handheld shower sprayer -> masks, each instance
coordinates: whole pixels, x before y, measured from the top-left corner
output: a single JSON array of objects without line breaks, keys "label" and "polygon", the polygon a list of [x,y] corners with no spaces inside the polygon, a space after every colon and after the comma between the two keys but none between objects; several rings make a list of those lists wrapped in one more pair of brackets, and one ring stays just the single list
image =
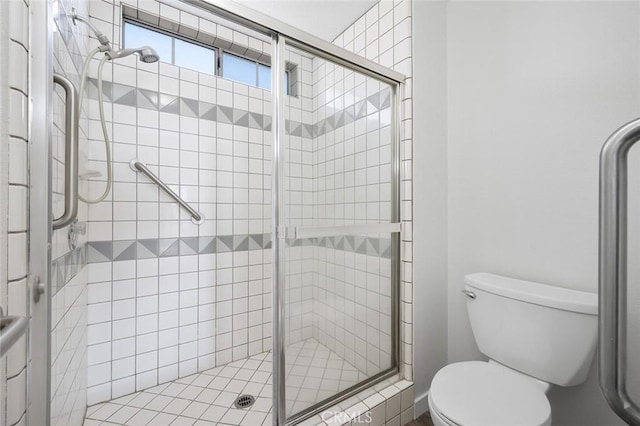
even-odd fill
[{"label": "handheld shower sprayer", "polygon": [[72,7],[71,16],[72,22],[76,25],[81,22],[88,26],[101,44],[99,51],[104,52],[108,60],[123,58],[135,53],[139,55],[141,61],[145,63],[156,63],[159,59],[159,55],[154,49],[148,46],[144,46],[136,48],[126,48],[116,51],[111,47],[110,40],[91,23],[89,19],[78,14],[76,9]]},{"label": "handheld shower sprayer", "polygon": [[143,46],[138,48],[127,48],[116,51],[110,50],[105,53],[107,57],[111,60],[121,58],[123,58],[135,53],[139,55],[140,62],[149,63],[154,63],[159,60],[159,56],[157,52],[152,48],[148,46]]},{"label": "handheld shower sprayer", "polygon": [[98,98],[98,105],[105,145],[106,165],[106,187],[102,195],[95,199],[89,199],[78,194],[79,199],[89,204],[96,204],[105,200],[110,192],[112,184],[112,166],[110,142],[105,119],[103,95],[103,86],[102,75],[104,64],[108,61],[126,57],[137,53],[141,62],[148,63],[156,63],[160,58],[158,54],[153,48],[146,46],[131,48],[125,48],[115,51],[111,46],[109,39],[103,34],[92,24],[88,18],[80,16],[74,8],[72,8],[71,19],[75,26],[79,21],[87,25],[95,35],[100,43],[100,46],[92,50],[89,54],[84,64],[80,82],[79,99],[80,97],[80,111],[82,108],[82,103],[87,77],[89,70],[89,66],[94,56],[101,52],[105,54],[98,66],[97,86]]}]

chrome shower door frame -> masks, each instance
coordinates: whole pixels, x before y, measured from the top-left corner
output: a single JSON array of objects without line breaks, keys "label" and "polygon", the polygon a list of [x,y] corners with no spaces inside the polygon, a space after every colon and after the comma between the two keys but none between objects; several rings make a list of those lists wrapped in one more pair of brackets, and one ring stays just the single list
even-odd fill
[{"label": "chrome shower door frame", "polygon": [[29,138],[29,178],[30,182],[29,217],[29,279],[31,307],[31,318],[29,332],[27,380],[28,378],[27,425],[50,425],[51,360],[51,322],[50,318],[51,306],[51,249],[53,216],[52,211],[52,183],[51,160],[52,124],[53,120],[52,103],[54,86],[53,77],[53,9],[51,0],[31,2],[30,41],[30,85],[29,89],[30,111]]},{"label": "chrome shower door frame", "polygon": [[[339,65],[347,69],[388,84],[392,88],[391,107],[391,163],[392,167],[391,180],[391,223],[385,223],[390,228],[391,246],[391,318],[392,360],[391,367],[360,382],[356,385],[339,392],[327,400],[315,404],[289,418],[286,414],[286,379],[284,370],[285,362],[285,333],[284,329],[285,307],[284,293],[285,285],[285,238],[289,238],[294,234],[293,229],[287,229],[284,213],[284,163],[282,143],[285,137],[284,116],[284,104],[280,93],[273,97],[274,124],[277,118],[282,119],[279,132],[274,132],[274,173],[281,177],[272,181],[273,202],[280,205],[274,212],[279,212],[279,216],[273,216],[275,232],[271,239],[278,237],[278,243],[272,247],[274,251],[273,291],[274,311],[278,306],[279,310],[274,316],[280,324],[274,324],[274,403],[273,426],[280,426],[297,424],[351,397],[377,383],[401,373],[400,366],[399,323],[401,242],[400,189],[400,128],[401,116],[400,93],[402,93],[404,76],[398,81],[395,71],[383,76],[370,66],[369,61],[343,49],[336,47],[346,57],[336,56],[336,52],[327,51],[317,47],[304,39],[296,39],[281,35],[276,40],[278,44],[273,51],[277,60],[274,74],[281,75],[284,84],[285,57],[284,52],[286,46],[290,46]],[[381,224],[370,224],[377,229]]]}]

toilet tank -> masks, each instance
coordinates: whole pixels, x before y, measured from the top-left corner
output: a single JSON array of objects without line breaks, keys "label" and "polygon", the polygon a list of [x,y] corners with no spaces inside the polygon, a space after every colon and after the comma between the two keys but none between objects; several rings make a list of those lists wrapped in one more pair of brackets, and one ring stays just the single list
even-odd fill
[{"label": "toilet tank", "polygon": [[480,351],[493,360],[538,379],[561,386],[574,386],[584,382],[588,374],[597,343],[597,294],[552,286],[484,273],[476,273],[465,276],[465,290],[475,293],[475,298],[467,297],[467,306],[474,335]]}]

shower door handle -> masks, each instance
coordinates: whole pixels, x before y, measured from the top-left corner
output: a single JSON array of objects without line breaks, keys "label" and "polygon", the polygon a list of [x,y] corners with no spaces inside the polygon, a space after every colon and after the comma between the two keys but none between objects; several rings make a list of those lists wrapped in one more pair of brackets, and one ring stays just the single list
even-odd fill
[{"label": "shower door handle", "polygon": [[64,212],[60,217],[53,220],[53,230],[62,228],[70,224],[75,220],[78,210],[78,125],[79,121],[78,100],[77,90],[71,81],[60,74],[54,73],[54,83],[58,84],[64,89],[66,97],[65,102],[65,156],[64,189]]},{"label": "shower door handle", "polygon": [[626,291],[627,287],[627,157],[632,146],[640,140],[640,118],[621,127],[606,140],[600,155],[599,202],[599,364],[600,388],[607,402],[617,415],[630,425],[640,425],[640,408],[629,396],[626,385],[627,319]]}]

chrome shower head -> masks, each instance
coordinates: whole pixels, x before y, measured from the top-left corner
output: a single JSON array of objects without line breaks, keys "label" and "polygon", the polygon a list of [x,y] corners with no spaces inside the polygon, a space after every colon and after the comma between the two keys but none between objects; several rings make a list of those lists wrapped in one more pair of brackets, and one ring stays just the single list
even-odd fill
[{"label": "chrome shower head", "polygon": [[157,62],[160,58],[157,52],[152,48],[148,46],[144,46],[137,48],[127,48],[116,51],[109,51],[105,53],[111,60],[126,57],[132,54],[137,53],[139,56],[140,61],[147,63],[153,63]]},{"label": "chrome shower head", "polygon": [[158,62],[160,58],[158,53],[152,48],[147,46],[144,46],[143,48],[138,51],[140,58],[141,61],[147,63],[153,63]]}]

